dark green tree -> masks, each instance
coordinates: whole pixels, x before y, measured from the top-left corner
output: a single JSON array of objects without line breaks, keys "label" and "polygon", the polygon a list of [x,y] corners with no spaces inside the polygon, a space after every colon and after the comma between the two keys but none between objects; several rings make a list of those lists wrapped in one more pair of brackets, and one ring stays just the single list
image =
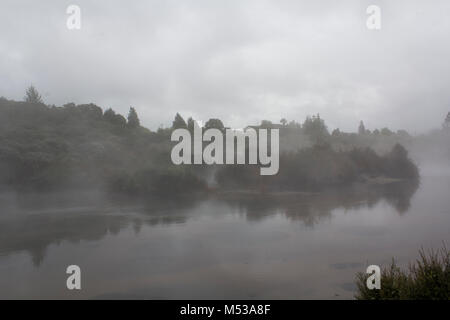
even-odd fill
[{"label": "dark green tree", "polygon": [[26,90],[26,94],[24,98],[25,102],[32,103],[43,103],[43,101],[41,96],[38,91],[37,91],[33,85],[32,85]]},{"label": "dark green tree", "polygon": [[128,119],[127,123],[128,127],[132,128],[136,128],[140,126],[140,121],[137,114],[136,110],[132,107],[130,107],[127,120]]},{"label": "dark green tree", "polygon": [[186,128],[187,128],[187,125],[185,121],[179,113],[177,113],[173,122],[172,127],[173,129]]},{"label": "dark green tree", "polygon": [[216,119],[212,118],[213,119],[209,119],[205,124],[205,127],[206,129],[213,128],[221,130],[224,130],[224,126],[221,120],[220,119]]}]

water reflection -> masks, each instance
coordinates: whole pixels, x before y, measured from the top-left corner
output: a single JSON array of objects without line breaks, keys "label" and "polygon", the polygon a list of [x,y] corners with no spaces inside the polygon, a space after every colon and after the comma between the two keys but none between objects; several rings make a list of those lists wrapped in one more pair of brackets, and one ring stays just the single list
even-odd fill
[{"label": "water reflection", "polygon": [[[59,244],[64,241],[71,243],[77,243],[83,240],[92,241],[100,240],[107,235],[116,235],[123,229],[131,226],[137,235],[144,226],[160,226],[186,223],[199,214],[217,214],[238,212],[249,221],[260,221],[280,213],[288,220],[300,221],[311,228],[325,218],[330,218],[332,211],[339,208],[347,210],[365,207],[371,208],[381,201],[386,201],[400,214],[404,214],[410,206],[411,199],[419,185],[404,182],[381,185],[363,186],[350,189],[330,191],[319,194],[291,193],[268,194],[264,195],[243,192],[223,193],[217,194],[205,199],[153,199],[137,206],[124,199],[106,199],[96,194],[69,196],[31,195],[27,197],[14,197],[14,201],[3,195],[2,199],[4,211],[0,217],[0,256],[23,251],[28,252],[31,256],[34,266],[39,266],[44,260],[47,247],[52,244]],[[79,199],[83,199],[81,207]]]},{"label": "water reflection", "polygon": [[230,206],[245,214],[246,218],[251,221],[257,221],[273,215],[279,213],[283,214],[287,219],[295,221],[301,221],[308,226],[312,226],[321,221],[321,219],[330,217],[332,211],[339,208],[347,210],[354,209],[358,209],[364,207],[371,208],[381,201],[386,201],[401,215],[409,210],[411,203],[411,199],[419,186],[419,182],[397,182],[380,185],[367,185],[351,188],[326,191],[318,194],[293,192],[277,193],[265,195],[243,192],[224,193],[219,198]]}]

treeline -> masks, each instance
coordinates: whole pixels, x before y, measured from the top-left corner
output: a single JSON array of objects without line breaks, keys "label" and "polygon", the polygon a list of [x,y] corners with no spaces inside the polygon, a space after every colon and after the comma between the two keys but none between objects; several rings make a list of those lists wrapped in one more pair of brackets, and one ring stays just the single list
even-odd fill
[{"label": "treeline", "polygon": [[203,183],[191,171],[189,167],[178,168],[170,164],[170,140],[141,126],[135,110],[131,107],[127,119],[109,108],[105,111],[93,104],[74,105],[72,102],[61,107],[47,106],[40,102],[18,102],[0,98],[0,186],[5,189],[10,188],[23,191],[32,190],[52,190],[66,188],[102,187],[112,191],[118,191],[163,193],[169,190],[176,192],[180,191],[189,192],[197,185],[202,187]]},{"label": "treeline", "polygon": [[[170,154],[173,144],[170,140],[171,132],[177,128],[192,128],[194,123],[192,117],[185,121],[180,114],[176,115],[171,127],[161,128],[154,132],[141,126],[136,110],[131,107],[126,118],[110,109],[104,110],[94,104],[77,105],[69,103],[59,107],[45,105],[35,88],[29,88],[24,103],[0,98],[0,186],[5,189],[28,190],[48,190],[66,188],[100,187],[112,192],[131,195],[161,195],[203,192],[208,189],[208,182],[215,181],[219,187],[257,188],[263,186],[268,188],[306,190],[351,183],[370,177],[381,176],[415,180],[418,176],[417,168],[409,159],[405,148],[392,142],[391,151],[383,156],[364,145],[357,139],[378,134],[365,131],[355,135],[359,138],[342,143],[347,133],[329,133],[324,121],[318,116],[308,117],[303,124],[281,120],[279,125],[264,120],[257,128],[280,128],[280,172],[269,179],[260,177],[254,165],[228,165],[224,166],[188,165],[175,166],[171,162]],[[205,123],[205,128],[226,129],[221,119],[211,119]],[[389,137],[401,137],[399,133],[392,133]]]},{"label": "treeline", "polygon": [[243,166],[239,165],[223,166],[218,169],[216,176],[219,186],[227,188],[259,188],[264,190],[291,191],[295,190],[310,191],[318,191],[330,187],[340,187],[360,182],[369,182],[375,178],[407,179],[416,180],[420,177],[417,166],[409,159],[406,149],[399,144],[395,145],[390,152],[382,156],[379,155],[369,148],[355,148],[349,151],[336,151],[328,144],[321,144],[291,152],[285,152],[280,155],[280,170],[278,174],[273,176],[260,176],[256,166]]}]

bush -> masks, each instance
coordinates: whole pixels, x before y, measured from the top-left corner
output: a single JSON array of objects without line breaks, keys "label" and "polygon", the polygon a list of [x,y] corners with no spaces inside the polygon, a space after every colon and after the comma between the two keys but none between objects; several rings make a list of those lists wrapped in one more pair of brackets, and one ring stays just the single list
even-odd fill
[{"label": "bush", "polygon": [[253,188],[262,187],[272,190],[289,190],[320,191],[326,188],[346,186],[375,177],[387,177],[402,180],[408,180],[413,184],[419,177],[418,167],[411,161],[405,148],[398,144],[386,155],[380,156],[373,150],[369,148],[356,148],[346,151],[336,151],[328,144],[321,144],[295,151],[285,152],[280,155],[280,169],[277,175],[261,178],[258,166],[248,165],[223,166],[217,170],[216,177],[219,186],[227,188]]},{"label": "bush", "polygon": [[149,196],[153,195],[162,196],[178,196],[182,194],[190,194],[201,191],[206,191],[207,187],[206,183],[197,176],[190,168],[182,167],[167,167],[169,168],[147,169],[139,170],[135,173],[131,175],[125,172],[117,173],[108,181],[108,189],[114,192],[137,196]]},{"label": "bush", "polygon": [[393,260],[389,268],[384,268],[381,273],[381,289],[377,289],[369,290],[366,285],[368,275],[364,273],[358,273],[356,277],[357,292],[355,298],[361,300],[450,300],[450,253],[445,246],[439,251],[431,250],[427,255],[423,249],[419,251],[420,257],[414,264],[410,264],[408,272],[401,270]]}]

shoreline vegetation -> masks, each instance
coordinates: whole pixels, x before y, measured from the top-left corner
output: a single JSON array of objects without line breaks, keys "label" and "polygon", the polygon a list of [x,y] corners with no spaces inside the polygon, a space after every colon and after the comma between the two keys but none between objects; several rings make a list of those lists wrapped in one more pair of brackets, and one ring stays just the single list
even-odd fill
[{"label": "shoreline vegetation", "polygon": [[431,250],[426,252],[423,248],[419,250],[419,258],[414,262],[409,264],[408,270],[402,270],[393,259],[391,265],[381,269],[381,288],[371,290],[367,288],[366,283],[369,274],[361,273],[356,274],[356,280],[357,292],[354,297],[359,300],[450,300],[450,252],[444,244],[439,250]]},{"label": "shoreline vegetation", "polygon": [[[0,98],[0,190],[14,190],[18,192],[40,192],[97,188],[113,194],[137,197],[162,197],[227,192],[234,190],[244,190],[248,193],[275,194],[298,192],[316,193],[332,188],[341,188],[359,184],[370,184],[381,185],[407,180],[416,183],[419,179],[419,169],[410,158],[404,145],[410,145],[413,138],[405,131],[394,132],[386,128],[372,131],[366,130],[361,122],[357,133],[345,133],[336,129],[330,134],[324,121],[319,115],[306,118],[303,123],[281,119],[278,125],[264,119],[259,126],[248,126],[254,128],[277,128],[280,134],[280,170],[275,176],[260,176],[257,165],[175,165],[171,163],[170,153],[174,143],[170,141],[171,132],[178,128],[193,129],[193,118],[185,120],[177,113],[171,127],[153,131],[141,126],[136,110],[131,107],[127,118],[110,109],[105,110],[94,104],[80,104],[69,103],[59,107],[45,105],[35,89],[28,90],[25,103]],[[211,119],[205,123],[205,128],[227,129],[220,119]]]}]

